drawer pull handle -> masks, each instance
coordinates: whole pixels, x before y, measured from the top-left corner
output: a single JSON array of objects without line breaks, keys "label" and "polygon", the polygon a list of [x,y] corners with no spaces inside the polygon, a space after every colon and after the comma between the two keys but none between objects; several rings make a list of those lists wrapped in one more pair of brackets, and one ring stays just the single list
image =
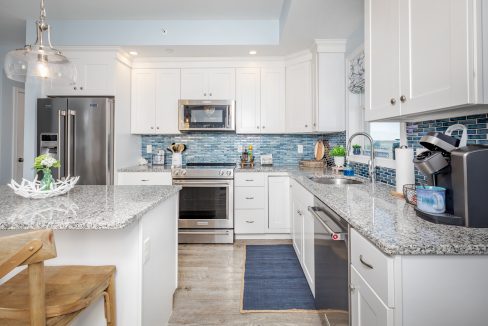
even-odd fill
[{"label": "drawer pull handle", "polygon": [[247,223],[251,224],[255,222],[253,221],[246,220],[246,224]]},{"label": "drawer pull handle", "polygon": [[141,181],[146,182],[150,180],[147,179],[141,179]]},{"label": "drawer pull handle", "polygon": [[253,197],[245,197],[245,199],[249,200],[253,200],[255,198]]},{"label": "drawer pull handle", "polygon": [[363,256],[364,255],[360,255],[360,261],[362,264],[370,269],[374,269],[374,267],[370,264],[364,261]]},{"label": "drawer pull handle", "polygon": [[248,182],[252,182],[255,180],[251,179],[247,179],[244,181]]}]

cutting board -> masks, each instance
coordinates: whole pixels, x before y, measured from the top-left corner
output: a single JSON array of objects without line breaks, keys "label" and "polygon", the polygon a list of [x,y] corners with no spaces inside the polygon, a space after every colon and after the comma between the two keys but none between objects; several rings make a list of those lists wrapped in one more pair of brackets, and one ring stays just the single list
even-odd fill
[{"label": "cutting board", "polygon": [[318,140],[315,144],[314,149],[314,154],[315,160],[320,161],[324,158],[325,152],[325,146],[322,140]]}]

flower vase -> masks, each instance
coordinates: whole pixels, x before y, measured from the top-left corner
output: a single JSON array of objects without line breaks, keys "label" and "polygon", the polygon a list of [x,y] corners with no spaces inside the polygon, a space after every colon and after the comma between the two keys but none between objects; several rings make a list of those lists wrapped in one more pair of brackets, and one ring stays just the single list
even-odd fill
[{"label": "flower vase", "polygon": [[41,180],[41,190],[45,191],[52,190],[53,188],[54,182],[54,178],[53,178],[51,169],[47,168],[46,168],[42,170],[43,174],[43,176]]}]

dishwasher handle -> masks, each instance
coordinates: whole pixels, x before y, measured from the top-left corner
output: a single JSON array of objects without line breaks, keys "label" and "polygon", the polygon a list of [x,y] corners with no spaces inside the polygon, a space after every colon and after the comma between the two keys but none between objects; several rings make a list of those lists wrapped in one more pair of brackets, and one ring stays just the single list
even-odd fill
[{"label": "dishwasher handle", "polygon": [[317,221],[330,233],[331,239],[339,241],[347,239],[347,231],[342,228],[337,224],[329,217],[327,215],[321,208],[317,207],[313,207],[309,206],[308,210]]}]

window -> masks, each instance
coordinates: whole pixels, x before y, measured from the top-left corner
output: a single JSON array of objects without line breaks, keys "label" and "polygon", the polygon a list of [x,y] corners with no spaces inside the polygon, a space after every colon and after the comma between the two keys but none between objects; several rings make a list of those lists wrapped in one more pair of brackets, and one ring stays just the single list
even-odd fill
[{"label": "window", "polygon": [[[400,145],[400,132],[401,128],[399,122],[373,122],[369,124],[369,131],[374,141],[375,156],[379,158],[391,159],[395,160],[395,148],[398,148]],[[366,142],[365,149],[365,155],[369,155],[370,151],[370,146]]]}]

